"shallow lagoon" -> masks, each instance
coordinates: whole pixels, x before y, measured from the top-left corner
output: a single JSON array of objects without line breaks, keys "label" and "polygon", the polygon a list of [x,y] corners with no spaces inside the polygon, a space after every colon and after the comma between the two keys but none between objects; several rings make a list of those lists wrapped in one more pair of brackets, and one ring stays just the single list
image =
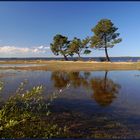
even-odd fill
[{"label": "shallow lagoon", "polygon": [[5,70],[0,70],[0,80],[4,82],[4,88],[1,95],[6,101],[10,95],[16,94],[14,92],[20,84],[22,82],[26,80],[27,81],[26,89],[30,89],[32,86],[39,85],[43,85],[44,89],[43,93],[43,97],[45,100],[54,93],[58,94],[57,98],[52,102],[51,111],[51,119],[61,127],[66,126],[69,128],[68,137],[79,137],[102,138],[140,138],[140,84],[140,71],[96,71],[86,72],[82,71],[78,72],[62,72],[40,71],[27,71]]}]

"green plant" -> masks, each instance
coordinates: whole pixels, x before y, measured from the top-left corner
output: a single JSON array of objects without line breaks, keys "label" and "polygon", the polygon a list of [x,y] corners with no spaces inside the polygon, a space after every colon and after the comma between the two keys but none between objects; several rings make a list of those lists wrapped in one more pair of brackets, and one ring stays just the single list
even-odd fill
[{"label": "green plant", "polygon": [[24,90],[24,86],[27,82],[22,82],[16,92],[16,94],[10,97],[7,101],[2,104],[0,111],[0,137],[3,138],[45,138],[58,137],[62,136],[64,132],[62,128],[58,128],[60,127],[52,121],[48,120],[49,117],[51,113],[49,109],[53,97],[52,96],[51,101],[47,101],[43,99],[42,90],[43,92],[43,87],[42,85],[33,87],[32,89],[28,90]]}]

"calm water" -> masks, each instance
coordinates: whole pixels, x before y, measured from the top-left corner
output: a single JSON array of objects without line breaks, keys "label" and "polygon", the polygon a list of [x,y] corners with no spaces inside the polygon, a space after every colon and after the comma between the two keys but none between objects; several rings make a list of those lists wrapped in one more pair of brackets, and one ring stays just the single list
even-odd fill
[{"label": "calm water", "polygon": [[[63,57],[59,58],[53,57],[55,58],[51,57],[53,58],[49,58],[43,57],[45,58],[41,57],[42,58],[36,57],[32,57],[34,58],[0,58],[0,61],[11,60],[9,61],[16,60],[64,60],[64,58]],[[126,61],[124,62],[129,61],[135,62],[140,61],[140,57],[110,57],[111,61],[113,62],[117,62],[124,61],[122,62]],[[92,60],[101,61],[101,59],[105,58],[103,57],[85,57],[81,58],[83,61]],[[76,60],[79,58],[75,57],[73,58],[69,58],[69,60]]]},{"label": "calm water", "polygon": [[46,64],[0,64],[0,67],[27,67],[38,66],[42,66]]},{"label": "calm water", "polygon": [[0,70],[0,80],[4,82],[4,88],[1,94],[2,98],[6,101],[9,97],[15,94],[14,90],[15,91],[22,81],[28,81],[25,87],[26,89],[30,89],[33,86],[40,85],[44,85],[43,99],[47,101],[47,100],[52,94],[56,93],[57,95],[56,99],[52,101],[51,108],[51,119],[61,127],[68,126],[69,130],[67,135],[70,137],[75,137],[108,138],[140,138],[140,71],[94,71],[86,72],[82,71],[76,72],[62,72],[40,71],[27,71],[5,70]]}]

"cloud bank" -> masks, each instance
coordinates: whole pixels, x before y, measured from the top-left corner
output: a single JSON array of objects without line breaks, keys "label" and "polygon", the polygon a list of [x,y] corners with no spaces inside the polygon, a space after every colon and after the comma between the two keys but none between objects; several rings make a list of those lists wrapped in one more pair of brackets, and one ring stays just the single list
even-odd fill
[{"label": "cloud bank", "polygon": [[41,46],[29,48],[30,47],[24,47],[8,46],[0,46],[0,57],[47,57],[46,53],[47,54],[51,52],[50,49],[50,47],[49,46],[45,46],[41,45]]}]

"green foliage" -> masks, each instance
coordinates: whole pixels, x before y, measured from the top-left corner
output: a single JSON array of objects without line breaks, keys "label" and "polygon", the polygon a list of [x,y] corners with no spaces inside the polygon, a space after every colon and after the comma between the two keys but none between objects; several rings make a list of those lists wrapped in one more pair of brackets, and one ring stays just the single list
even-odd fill
[{"label": "green foliage", "polygon": [[67,58],[68,54],[69,56],[68,51],[69,43],[68,38],[59,34],[58,33],[55,37],[54,35],[53,41],[54,42],[49,45],[51,45],[51,49],[54,54],[55,55],[59,55],[59,54],[64,56],[65,60],[69,60]]},{"label": "green foliage", "polygon": [[70,45],[69,49],[69,53],[72,54],[76,53],[76,54],[80,55],[80,53],[82,49],[82,44],[81,40],[75,37],[71,42]]},{"label": "green foliage", "polygon": [[102,48],[108,47],[112,47],[116,44],[121,42],[122,39],[117,37],[121,34],[115,32],[118,30],[111,21],[112,20],[104,19],[103,19],[99,21],[98,24],[91,30],[94,32],[94,36],[91,39],[91,47]]},{"label": "green foliage", "polygon": [[90,39],[89,37],[86,38],[82,40],[80,39],[75,37],[73,40],[69,41],[68,38],[59,34],[55,35],[57,36],[54,36],[53,41],[54,42],[49,45],[51,45],[51,49],[55,56],[56,55],[63,55],[66,61],[67,60],[69,59],[66,57],[71,56],[71,58],[74,54],[78,54],[79,58],[81,53],[84,50],[83,54],[84,52],[84,54],[88,54],[92,51],[88,50],[89,47],[88,46]]},{"label": "green foliage", "polygon": [[[43,91],[43,87],[41,86],[37,86],[32,88],[31,90],[25,91],[24,88],[25,83],[23,81],[20,86],[16,92],[16,95],[11,96],[7,101],[3,102],[1,106],[0,107],[0,137],[3,138],[35,138],[39,137],[44,138],[58,137],[64,133],[62,128],[60,128],[52,121],[48,120],[48,116],[49,117],[51,113],[49,109],[49,107],[51,103],[52,100],[53,102],[53,98],[52,96],[51,101],[46,102],[43,98],[42,91]],[[55,97],[56,99],[56,94]]]},{"label": "green foliage", "polygon": [[3,87],[4,86],[2,81],[0,81],[0,93],[2,91]]},{"label": "green foliage", "polygon": [[89,37],[86,38],[82,40],[75,37],[70,43],[69,48],[69,53],[72,54],[78,54],[79,58],[81,53],[84,49],[84,54],[89,54],[90,52],[88,49],[88,44],[90,40]]},{"label": "green foliage", "polygon": [[88,54],[91,53],[91,50],[86,50],[85,49],[84,54]]},{"label": "green foliage", "polygon": [[68,59],[67,57],[69,56],[73,57],[74,54],[76,54],[80,57],[81,57],[81,53],[86,54],[87,54],[91,53],[91,49],[90,51],[89,47],[94,48],[103,49],[101,48],[105,49],[106,59],[108,61],[110,61],[107,50],[107,48],[111,48],[115,46],[116,44],[121,42],[122,40],[119,36],[120,34],[116,32],[119,29],[115,27],[111,20],[107,19],[101,19],[98,23],[92,30],[92,32],[95,34],[90,38],[88,37],[82,40],[76,37],[73,40],[69,41],[68,38],[59,34],[55,35],[53,39],[53,43],[49,44],[51,45],[51,49],[52,51],[55,55],[59,55],[60,54],[64,56],[65,60],[69,60]]},{"label": "green foliage", "polygon": [[91,30],[94,32],[94,36],[92,37],[91,38],[91,47],[96,48],[103,48],[105,49],[106,57],[108,61],[110,60],[108,56],[107,49],[107,48],[111,48],[116,44],[121,42],[123,40],[120,38],[118,38],[120,34],[115,32],[118,30],[111,21],[112,20],[107,19],[103,19],[98,22],[98,24]]},{"label": "green foliage", "polygon": [[108,61],[110,61],[107,50],[107,48],[111,48],[118,43],[119,43],[123,40],[119,37],[120,34],[116,32],[119,29],[115,27],[111,20],[107,19],[101,19],[98,23],[92,30],[92,32],[95,34],[90,38],[88,37],[82,40],[76,37],[73,40],[69,41],[68,38],[59,34],[55,35],[53,39],[53,43],[51,43],[51,48],[52,52],[56,55],[58,55],[60,54],[64,56],[65,60],[68,60],[68,58],[66,57],[71,56],[71,57],[75,54],[76,54],[80,57],[82,52],[84,53],[82,54],[87,54],[91,53],[91,50],[89,50],[89,46],[92,48],[96,48],[101,49],[101,48],[105,49],[106,59]]}]

